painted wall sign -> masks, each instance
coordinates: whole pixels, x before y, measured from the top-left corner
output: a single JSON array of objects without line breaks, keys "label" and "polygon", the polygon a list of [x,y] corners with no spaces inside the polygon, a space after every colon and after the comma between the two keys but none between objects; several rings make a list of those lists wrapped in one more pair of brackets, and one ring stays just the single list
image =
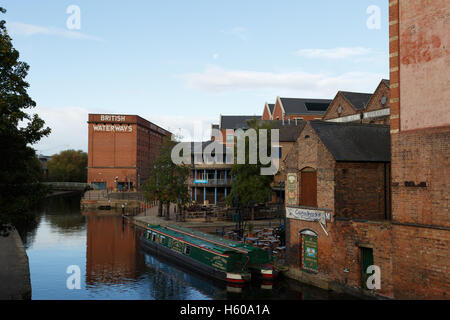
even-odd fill
[{"label": "painted wall sign", "polygon": [[331,221],[331,212],[322,210],[308,208],[286,207],[286,217],[292,219],[296,219],[306,221]]},{"label": "painted wall sign", "polygon": [[288,173],[287,175],[286,192],[287,202],[286,200],[287,205],[296,205],[297,203],[297,174],[295,173]]},{"label": "painted wall sign", "polygon": [[133,130],[132,126],[130,125],[93,125],[93,127],[94,131],[111,132],[132,132]]},{"label": "painted wall sign", "polygon": [[308,271],[317,273],[319,265],[318,264],[318,243],[317,238],[318,237],[304,234],[301,234],[301,265],[302,269]]}]

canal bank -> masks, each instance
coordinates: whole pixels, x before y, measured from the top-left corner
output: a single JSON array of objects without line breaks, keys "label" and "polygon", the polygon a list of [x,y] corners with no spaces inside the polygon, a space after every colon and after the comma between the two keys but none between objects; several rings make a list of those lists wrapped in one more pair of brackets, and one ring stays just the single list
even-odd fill
[{"label": "canal bank", "polygon": [[21,239],[17,230],[14,227],[7,236],[0,236],[0,300],[27,300],[31,299],[31,290],[30,273],[28,257]]}]

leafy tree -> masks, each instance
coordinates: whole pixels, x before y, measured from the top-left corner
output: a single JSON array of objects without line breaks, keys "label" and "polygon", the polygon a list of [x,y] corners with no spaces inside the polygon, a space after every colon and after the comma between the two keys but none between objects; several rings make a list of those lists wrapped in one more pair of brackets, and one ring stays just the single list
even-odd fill
[{"label": "leafy tree", "polygon": [[[7,225],[17,219],[17,215],[27,211],[45,195],[46,189],[40,182],[43,178],[42,168],[34,150],[29,146],[39,141],[43,137],[50,133],[50,128],[44,128],[44,121],[36,114],[32,115],[26,114],[26,109],[31,109],[37,105],[28,94],[27,89],[30,85],[23,79],[28,75],[29,66],[24,62],[19,61],[19,52],[12,46],[12,40],[8,34],[5,21],[1,19],[0,24],[0,148],[1,152],[0,163],[0,229],[5,230]],[[0,14],[7,11],[0,7]]]},{"label": "leafy tree", "polygon": [[178,165],[173,162],[171,158],[171,153],[173,148],[177,142],[170,140],[166,140],[161,147],[159,155],[153,164],[150,174],[149,179],[144,183],[143,188],[145,191],[145,197],[149,200],[155,200],[159,201],[159,216],[162,216],[163,205],[166,205],[166,219],[170,219],[170,203],[175,203],[180,208],[188,202],[188,188],[187,181],[189,174],[189,168],[184,165]]},{"label": "leafy tree", "polygon": [[65,150],[56,155],[53,155],[49,161],[47,162],[47,166],[49,174],[49,181],[70,182],[87,182],[87,170],[88,154],[80,150]]},{"label": "leafy tree", "polygon": [[[237,164],[236,160],[231,171],[233,178],[230,195],[226,198],[229,205],[234,205],[237,203],[246,210],[251,210],[252,215],[252,219],[254,219],[254,207],[259,203],[266,203],[271,194],[271,183],[274,179],[274,175],[261,175],[261,168],[271,166],[269,165],[262,165],[258,156],[257,164],[250,164],[249,148],[249,137],[245,137],[245,164]],[[267,150],[271,150],[270,139],[270,126],[266,124],[261,126],[257,120],[252,120],[248,121],[249,127],[255,130],[258,141],[256,148],[258,155],[260,146],[259,131],[261,129],[268,129]],[[237,155],[237,144],[235,144],[235,155]]]}]

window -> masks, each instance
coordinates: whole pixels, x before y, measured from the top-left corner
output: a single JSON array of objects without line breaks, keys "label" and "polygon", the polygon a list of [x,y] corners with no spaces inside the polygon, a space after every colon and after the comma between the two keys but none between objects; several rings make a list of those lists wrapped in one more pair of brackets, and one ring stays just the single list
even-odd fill
[{"label": "window", "polygon": [[185,244],[184,252],[186,255],[190,255],[190,246],[186,245]]},{"label": "window", "polygon": [[339,115],[341,115],[343,110],[342,106],[340,105],[339,104],[337,111]]},{"label": "window", "polygon": [[279,159],[282,159],[282,148],[280,145],[279,150]]},{"label": "window", "polygon": [[234,135],[230,134],[227,134],[226,139],[227,142],[234,142]]}]

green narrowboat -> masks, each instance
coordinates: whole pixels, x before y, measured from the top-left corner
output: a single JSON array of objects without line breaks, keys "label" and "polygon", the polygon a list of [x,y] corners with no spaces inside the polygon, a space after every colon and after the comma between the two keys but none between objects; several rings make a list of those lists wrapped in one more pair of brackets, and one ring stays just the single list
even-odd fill
[{"label": "green narrowboat", "polygon": [[252,274],[263,279],[263,280],[268,281],[274,280],[275,276],[273,262],[270,255],[267,251],[257,247],[239,242],[222,238],[209,234],[175,225],[168,225],[166,229],[172,230],[209,243],[238,252],[249,257],[248,267]]},{"label": "green narrowboat", "polygon": [[249,257],[228,248],[204,241],[181,232],[158,225],[149,225],[145,229],[141,241],[143,247],[158,255],[163,256],[192,269],[220,280],[235,284],[243,284],[250,281],[251,275],[248,270]]}]

